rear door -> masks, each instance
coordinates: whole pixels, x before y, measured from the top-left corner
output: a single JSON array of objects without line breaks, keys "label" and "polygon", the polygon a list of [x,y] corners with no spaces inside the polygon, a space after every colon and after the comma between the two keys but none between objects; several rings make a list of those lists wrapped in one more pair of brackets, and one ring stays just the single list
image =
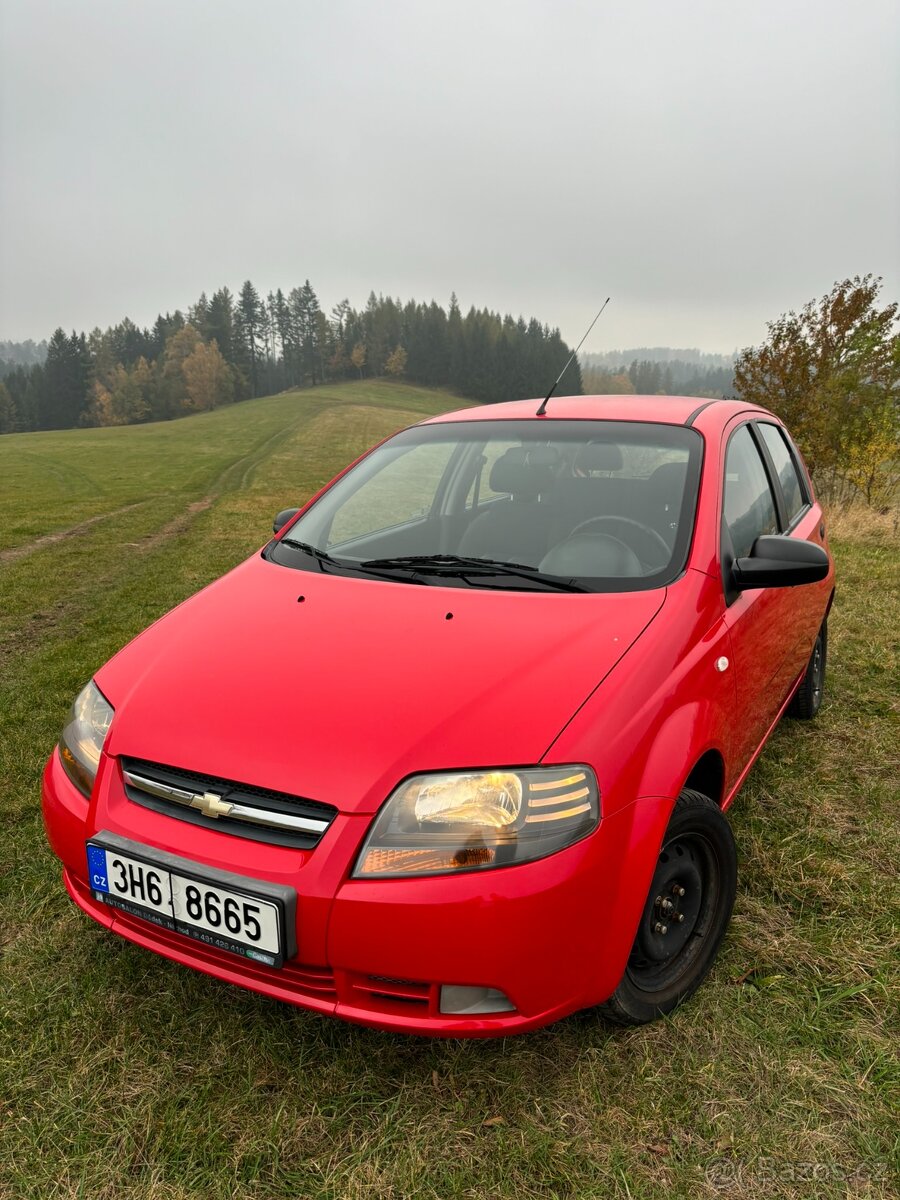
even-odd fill
[{"label": "rear door", "polygon": [[[827,548],[822,510],[814,500],[807,476],[795,447],[783,427],[772,422],[757,420],[754,425],[775,486],[782,528],[793,537],[810,541]],[[794,614],[792,626],[795,641],[788,651],[794,679],[805,669],[817,634],[823,620],[833,585],[833,576],[821,583],[788,589],[794,593]]]}]

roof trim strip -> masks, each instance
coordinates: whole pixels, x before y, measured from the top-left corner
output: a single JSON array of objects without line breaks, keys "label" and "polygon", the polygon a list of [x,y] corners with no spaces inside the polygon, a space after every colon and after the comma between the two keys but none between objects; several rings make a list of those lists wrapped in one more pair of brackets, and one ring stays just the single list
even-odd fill
[{"label": "roof trim strip", "polygon": [[684,423],[685,427],[692,427],[695,420],[699,415],[703,411],[711,405],[719,402],[719,398],[714,398],[705,402],[695,409],[688,417]]}]

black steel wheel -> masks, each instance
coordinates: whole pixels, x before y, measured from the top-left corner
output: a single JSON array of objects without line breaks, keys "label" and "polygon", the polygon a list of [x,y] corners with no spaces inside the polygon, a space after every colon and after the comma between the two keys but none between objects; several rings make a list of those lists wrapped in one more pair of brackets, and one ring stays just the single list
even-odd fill
[{"label": "black steel wheel", "polygon": [[787,709],[788,716],[802,719],[811,719],[817,715],[823,698],[827,660],[827,622],[823,622],[815,642],[805,674]]},{"label": "black steel wheel", "polygon": [[669,1012],[694,992],[712,965],[728,925],[736,895],[737,869],[734,839],[727,818],[710,798],[685,788],[673,809],[625,973],[615,993],[599,1008],[606,1017],[620,1024],[643,1024]]}]

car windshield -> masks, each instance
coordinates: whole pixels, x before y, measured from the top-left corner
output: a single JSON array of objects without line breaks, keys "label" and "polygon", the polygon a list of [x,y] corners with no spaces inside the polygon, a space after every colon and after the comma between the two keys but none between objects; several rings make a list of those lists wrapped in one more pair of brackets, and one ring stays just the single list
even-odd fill
[{"label": "car windshield", "polygon": [[594,421],[474,420],[416,426],[389,439],[340,479],[267,552],[268,558],[287,566],[328,573],[353,574],[419,584],[528,590],[589,591],[644,590],[671,582],[684,568],[692,531],[702,448],[700,435],[685,427],[650,423]]}]

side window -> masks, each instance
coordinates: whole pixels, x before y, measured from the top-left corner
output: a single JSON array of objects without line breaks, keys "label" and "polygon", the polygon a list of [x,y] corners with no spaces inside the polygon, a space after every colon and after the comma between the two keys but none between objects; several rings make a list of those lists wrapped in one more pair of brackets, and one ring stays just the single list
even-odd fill
[{"label": "side window", "polygon": [[796,467],[783,436],[778,427],[767,423],[758,423],[758,428],[771,458],[780,481],[786,507],[788,523],[792,523],[803,509],[806,503]]},{"label": "side window", "polygon": [[747,425],[739,428],[729,442],[726,458],[724,493],[724,518],[730,532],[735,558],[747,557],[757,537],[764,534],[773,534],[779,532],[774,500],[762,459]]}]

